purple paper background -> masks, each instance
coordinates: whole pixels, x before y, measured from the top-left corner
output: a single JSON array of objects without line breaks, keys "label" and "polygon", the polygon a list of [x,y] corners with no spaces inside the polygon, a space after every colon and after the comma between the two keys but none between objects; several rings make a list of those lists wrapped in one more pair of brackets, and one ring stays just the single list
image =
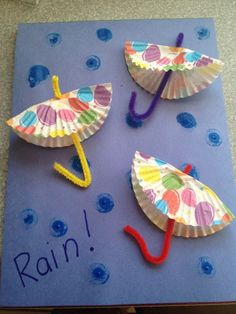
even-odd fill
[{"label": "purple paper background", "polygon": [[[236,278],[235,274],[236,256],[236,240],[235,223],[215,235],[200,239],[173,238],[172,245],[168,260],[162,266],[154,267],[145,262],[135,244],[121,229],[128,223],[139,230],[146,240],[153,255],[158,253],[163,240],[163,233],[148,220],[137,205],[126,176],[130,168],[134,152],[138,150],[157,157],[179,167],[186,162],[194,164],[199,172],[200,180],[213,188],[233,212],[236,199],[221,83],[219,78],[208,88],[200,93],[186,99],[174,101],[162,100],[150,119],[139,130],[128,127],[125,120],[131,91],[136,90],[138,94],[137,102],[142,112],[151,99],[150,95],[137,86],[127,71],[123,53],[124,41],[129,40],[155,42],[165,45],[173,45],[178,32],[184,32],[185,36],[183,46],[199,51],[212,57],[217,57],[213,19],[179,19],[175,20],[146,20],[40,24],[24,24],[19,26],[17,35],[13,106],[13,116],[31,105],[52,97],[51,74],[59,75],[61,89],[66,92],[80,87],[112,81],[113,89],[113,98],[111,111],[101,130],[82,144],[91,164],[93,183],[87,190],[82,190],[65,181],[52,170],[53,161],[57,161],[68,167],[71,156],[75,155],[74,148],[47,149],[29,144],[11,134],[8,186],[6,204],[0,302],[0,306],[65,306],[88,305],[143,304],[236,301]],[[26,288],[22,286],[13,259],[22,252],[29,252],[31,258],[26,271],[37,277],[38,282],[25,278]],[[29,68],[38,64],[48,66],[51,76],[32,89],[27,80]],[[103,263],[111,274],[105,284],[93,284],[90,279],[90,265],[94,263]],[[102,193],[111,193],[115,206],[109,213],[101,213],[96,210],[96,197]],[[186,129],[176,122],[176,114],[186,111],[192,113],[197,121],[197,127],[191,130]],[[68,224],[68,232],[63,237],[52,237],[49,226],[54,217],[62,220]],[[24,208],[32,208],[38,215],[38,222],[30,228],[25,227],[19,215]],[[39,257],[47,257],[53,270],[43,277],[37,274],[35,266]],[[206,144],[207,129],[217,129],[222,139],[222,145],[215,147]],[[68,238],[76,239],[79,247],[79,257],[76,257],[72,247],[68,250],[69,262],[66,262],[62,247]],[[203,256],[209,257],[214,268],[211,276],[202,274],[199,270],[199,259]],[[97,55],[101,60],[101,67],[95,71],[88,71],[84,63],[88,55]],[[112,30],[113,38],[105,43],[96,37],[96,30],[104,27]],[[47,35],[53,32],[61,33],[62,42],[53,48],[48,44]],[[202,25],[210,31],[210,37],[203,40],[198,39],[194,29]],[[85,208],[91,236],[87,235],[83,212]],[[59,268],[53,264],[50,250],[54,251]]]}]

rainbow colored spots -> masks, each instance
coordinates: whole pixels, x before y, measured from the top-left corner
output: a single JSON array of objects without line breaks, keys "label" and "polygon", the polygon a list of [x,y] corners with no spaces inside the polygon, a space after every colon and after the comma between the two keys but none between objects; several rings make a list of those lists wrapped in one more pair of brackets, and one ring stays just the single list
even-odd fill
[{"label": "rainbow colored spots", "polygon": [[132,45],[133,49],[137,52],[141,52],[145,50],[148,45],[147,43],[137,42],[133,42]]},{"label": "rainbow colored spots", "polygon": [[203,256],[199,258],[198,269],[200,274],[206,277],[210,277],[209,278],[213,277],[216,273],[216,272],[213,261],[208,257],[207,256]]},{"label": "rainbow colored spots", "polygon": [[47,39],[49,44],[50,44],[51,47],[54,47],[60,44],[62,40],[62,38],[60,34],[58,33],[51,33],[47,35]]},{"label": "rainbow colored spots", "polygon": [[57,119],[57,114],[55,110],[50,106],[42,104],[37,107],[37,116],[40,121],[43,125],[50,126],[55,124]]},{"label": "rainbow colored spots", "polygon": [[96,120],[97,116],[97,114],[94,110],[90,109],[89,110],[83,111],[78,119],[78,123],[79,121],[80,123],[88,125],[92,123]]},{"label": "rainbow colored spots", "polygon": [[102,213],[106,213],[111,212],[114,206],[114,202],[111,194],[107,193],[102,193],[97,196],[96,204],[96,208],[98,212]]},{"label": "rainbow colored spots", "polygon": [[27,228],[30,227],[35,226],[33,225],[37,224],[38,220],[38,217],[37,212],[30,208],[28,208],[23,210],[22,211],[20,215],[20,219],[21,218],[24,224]]},{"label": "rainbow colored spots", "polygon": [[66,223],[63,221],[59,219],[53,219],[50,224],[50,232],[52,236],[56,237],[60,237],[64,236],[67,232],[68,231],[68,227]]},{"label": "rainbow colored spots", "polygon": [[190,129],[191,128],[193,128],[197,126],[197,124],[196,120],[193,115],[187,112],[181,112],[183,113],[179,113],[176,117],[176,120],[182,127]]},{"label": "rainbow colored spots", "polygon": [[101,28],[97,30],[96,33],[99,40],[106,42],[110,41],[112,38],[112,33],[110,29],[105,28]]},{"label": "rainbow colored spots", "polygon": [[94,91],[94,97],[95,103],[101,106],[105,106],[104,107],[108,106],[111,100],[111,95],[110,91],[105,88],[105,87],[101,85],[97,85]]},{"label": "rainbow colored spots", "polygon": [[198,225],[203,227],[208,226],[209,226],[212,224],[215,212],[215,210],[214,208],[209,202],[205,201],[203,202],[198,203],[195,209],[195,218]]},{"label": "rainbow colored spots", "polygon": [[97,285],[101,285],[105,284],[108,280],[110,276],[110,273],[108,269],[104,264],[100,263],[95,263],[91,264],[89,269],[90,277],[90,283]]},{"label": "rainbow colored spots", "polygon": [[77,93],[77,97],[83,102],[89,102],[93,100],[93,93],[90,87],[87,87],[79,89]]},{"label": "rainbow colored spots", "polygon": [[168,205],[165,200],[161,199],[162,200],[158,200],[155,204],[156,208],[158,208],[163,214],[167,214],[168,212]]},{"label": "rainbow colored spots", "polygon": [[209,29],[203,26],[199,26],[194,29],[198,39],[201,40],[202,40],[206,39],[210,37],[210,33]]},{"label": "rainbow colored spots", "polygon": [[50,74],[49,69],[46,67],[42,65],[34,65],[29,69],[28,80],[29,83],[31,88],[35,87],[43,81],[47,79]]},{"label": "rainbow colored spots", "polygon": [[222,142],[222,140],[219,133],[216,129],[210,129],[207,131],[207,135],[206,139],[207,143],[211,146],[220,146]]},{"label": "rainbow colored spots", "polygon": [[31,111],[27,111],[19,121],[20,125],[20,126],[25,127],[27,127],[35,125],[37,121],[37,117],[35,113]]},{"label": "rainbow colored spots", "polygon": [[184,183],[181,178],[177,175],[173,173],[166,174],[168,175],[163,176],[162,181],[163,186],[168,190],[175,190],[180,189],[183,185],[184,187]]},{"label": "rainbow colored spots", "polygon": [[93,71],[98,70],[100,68],[101,62],[101,61],[99,57],[95,55],[90,55],[92,56],[88,56],[85,63],[88,70]]}]

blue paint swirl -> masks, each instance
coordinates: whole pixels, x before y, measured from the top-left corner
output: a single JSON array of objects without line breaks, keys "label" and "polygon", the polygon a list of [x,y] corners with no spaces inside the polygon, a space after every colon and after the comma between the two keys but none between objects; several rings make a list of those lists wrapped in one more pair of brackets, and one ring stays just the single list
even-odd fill
[{"label": "blue paint swirl", "polygon": [[67,232],[68,231],[68,227],[66,223],[63,221],[59,219],[55,219],[51,221],[50,226],[50,232],[52,236],[56,237],[60,237],[64,236]]},{"label": "blue paint swirl", "polygon": [[183,127],[188,129],[193,128],[197,126],[197,123],[195,117],[191,114],[187,112],[181,112],[183,113],[179,113],[176,117],[177,122]]},{"label": "blue paint swirl", "polygon": [[23,222],[26,227],[30,227],[36,224],[37,224],[38,220],[38,216],[36,212],[32,209],[30,208],[29,208],[22,210],[22,211],[20,216]]},{"label": "blue paint swirl", "polygon": [[42,65],[34,65],[29,69],[28,80],[29,83],[31,88],[35,87],[43,81],[47,79],[50,74],[49,69],[46,67]]},{"label": "blue paint swirl", "polygon": [[106,28],[100,28],[102,29],[98,29],[96,32],[98,39],[100,39],[102,41],[106,42],[111,40],[112,38],[112,34],[111,30],[110,30]]},{"label": "blue paint swirl", "polygon": [[207,256],[203,256],[199,258],[198,269],[199,269],[199,273],[202,275],[210,278],[214,276],[216,272],[213,261],[208,257]]},{"label": "blue paint swirl", "polygon": [[[83,171],[80,159],[78,156],[79,155],[75,155],[74,157],[73,155],[69,161],[70,164],[72,169],[77,172],[82,173],[83,173]],[[88,159],[87,160],[88,165],[90,168],[90,163]]]},{"label": "blue paint swirl", "polygon": [[133,189],[132,182],[131,170],[129,170],[125,175],[127,181],[130,188]]},{"label": "blue paint swirl", "polygon": [[209,29],[203,26],[199,26],[194,29],[198,39],[200,40],[204,40],[210,37],[210,33]]},{"label": "blue paint swirl", "polygon": [[90,283],[97,285],[101,285],[106,283],[108,280],[110,276],[110,272],[109,271],[105,265],[100,263],[94,263],[90,265],[90,270],[89,268],[90,274]]},{"label": "blue paint swirl", "polygon": [[92,56],[88,56],[86,60],[86,66],[88,70],[93,71],[98,70],[100,68],[101,62],[100,58],[99,57],[95,55],[90,55]]},{"label": "blue paint swirl", "polygon": [[207,143],[211,146],[217,146],[221,145],[222,141],[222,140],[219,133],[216,129],[210,129],[207,131],[207,135],[206,139]]},{"label": "blue paint swirl", "polygon": [[60,44],[62,40],[62,38],[60,34],[58,33],[51,33],[47,35],[47,39],[49,44],[50,44],[51,47],[54,47]]},{"label": "blue paint swirl", "polygon": [[111,194],[107,193],[103,193],[97,196],[96,205],[96,209],[101,213],[106,213],[111,212],[114,206],[114,202],[112,197]]},{"label": "blue paint swirl", "polygon": [[[193,164],[191,164],[192,168],[190,172],[189,171],[189,175],[196,179],[197,180],[199,180],[200,179],[199,172]],[[182,172],[188,164],[189,166],[189,163],[183,163],[179,168]]]},{"label": "blue paint swirl", "polygon": [[129,127],[136,128],[142,127],[143,123],[143,121],[135,118],[129,113],[127,113],[126,116],[126,122]]}]

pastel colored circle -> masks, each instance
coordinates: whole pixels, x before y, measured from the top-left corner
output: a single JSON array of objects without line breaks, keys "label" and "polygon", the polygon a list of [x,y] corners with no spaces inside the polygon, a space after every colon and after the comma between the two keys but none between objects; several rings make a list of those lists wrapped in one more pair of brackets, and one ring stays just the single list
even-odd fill
[{"label": "pastel colored circle", "polygon": [[163,214],[167,214],[168,212],[168,205],[165,200],[161,199],[159,200],[155,203],[156,208],[158,208]]},{"label": "pastel colored circle", "polygon": [[152,166],[141,166],[139,169],[139,174],[140,178],[146,182],[150,183],[154,183],[160,180],[160,172],[156,167]]},{"label": "pastel colored circle", "polygon": [[162,178],[162,183],[166,189],[171,190],[176,190],[182,187],[184,184],[182,180],[178,175],[173,173],[170,173],[166,175]]},{"label": "pastel colored circle", "polygon": [[89,102],[93,100],[93,93],[90,87],[84,87],[86,88],[81,88],[79,91],[78,89],[77,96],[81,101],[85,102]]},{"label": "pastel colored circle", "polygon": [[78,119],[78,122],[83,124],[87,124],[88,125],[94,122],[95,120],[96,122],[97,114],[94,110],[90,109],[89,110],[83,111]]},{"label": "pastel colored circle", "polygon": [[42,104],[37,107],[37,116],[41,123],[45,125],[50,126],[55,124],[57,119],[57,114],[55,110],[51,107],[47,105]]},{"label": "pastel colored circle", "polygon": [[160,50],[158,46],[152,45],[148,47],[144,52],[142,56],[143,60],[144,60],[148,62],[153,62],[159,60],[161,55],[160,52]]},{"label": "pastel colored circle", "polygon": [[196,52],[192,52],[185,54],[185,55],[184,57],[186,61],[191,62],[191,63],[196,61],[200,59],[202,55],[200,53]]},{"label": "pastel colored circle", "polygon": [[66,109],[62,109],[58,111],[58,115],[63,121],[68,122],[73,122],[73,120],[74,120],[76,116],[74,112],[70,110]]},{"label": "pastel colored circle", "polygon": [[178,192],[174,190],[169,190],[165,192],[164,193],[162,197],[162,198],[166,203],[168,205],[169,211],[170,214],[175,215],[179,208],[180,204],[180,198]]},{"label": "pastel colored circle", "polygon": [[202,227],[209,226],[212,224],[214,216],[215,210],[214,208],[209,202],[205,201],[206,202],[202,202],[198,203],[195,209],[195,218],[198,225]]},{"label": "pastel colored circle", "polygon": [[148,190],[144,190],[144,192],[148,199],[152,202],[154,202],[156,197],[156,194],[153,189],[146,189]]},{"label": "pastel colored circle", "polygon": [[189,188],[187,188],[183,190],[181,195],[183,203],[189,206],[194,207],[196,206],[196,196],[195,192],[191,189]]},{"label": "pastel colored circle", "polygon": [[108,106],[111,100],[111,92],[108,90],[102,85],[97,85],[94,91],[94,99],[96,103],[97,104],[103,106]]},{"label": "pastel colored circle", "polygon": [[133,49],[137,52],[141,52],[145,50],[148,45],[147,43],[137,42],[133,42],[132,45]]},{"label": "pastel colored circle", "polygon": [[37,120],[37,118],[36,114],[32,111],[27,111],[20,120],[19,122],[21,126],[26,127],[32,126],[36,124]]},{"label": "pastel colored circle", "polygon": [[85,110],[88,110],[89,108],[89,104],[85,102],[83,102],[77,98],[69,98],[68,100],[70,105],[73,110],[77,112],[81,112]]}]

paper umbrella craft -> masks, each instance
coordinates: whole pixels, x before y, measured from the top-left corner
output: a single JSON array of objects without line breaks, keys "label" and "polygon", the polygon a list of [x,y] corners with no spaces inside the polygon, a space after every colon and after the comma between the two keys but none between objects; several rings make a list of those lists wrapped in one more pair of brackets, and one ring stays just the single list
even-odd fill
[{"label": "paper umbrella craft", "polygon": [[132,41],[125,42],[125,59],[127,64],[128,70],[134,81],[147,91],[155,95],[151,104],[146,112],[142,114],[135,113],[134,106],[136,95],[135,91],[130,99],[129,111],[133,117],[139,119],[145,119],[151,114],[155,107],[159,98],[170,99],[175,99],[184,98],[199,92],[212,83],[222,70],[223,64],[221,61],[207,56],[201,53],[185,48],[180,47],[182,43],[184,35],[180,33],[177,38],[175,47],[165,46],[156,44]]},{"label": "paper umbrella craft", "polygon": [[30,107],[21,113],[7,121],[7,124],[12,127],[13,131],[20,137],[30,143],[45,147],[62,147],[72,145],[74,142],[80,160],[84,176],[84,180],[79,178],[61,165],[57,163],[54,164],[54,169],[78,186],[87,187],[91,184],[91,173],[82,146],[80,142],[88,138],[98,131],[104,122],[109,112],[112,95],[112,87],[111,83],[101,84],[74,90],[61,95],[57,76],[52,76],[52,83],[55,96],[53,98],[34,105]]},{"label": "paper umbrella craft", "polygon": [[212,189],[187,174],[192,170],[192,165],[187,165],[183,172],[171,165],[153,157],[148,156],[136,151],[133,161],[132,170],[132,183],[134,192],[137,200],[142,210],[155,225],[166,232],[162,252],[158,257],[152,256],[149,252],[145,242],[141,235],[131,226],[126,226],[123,230],[135,238],[145,259],[152,264],[161,264],[167,257],[170,245],[172,235],[185,237],[187,238],[191,237],[195,238],[200,237],[207,236],[219,231],[230,223],[234,219],[234,215],[222,202]]}]

